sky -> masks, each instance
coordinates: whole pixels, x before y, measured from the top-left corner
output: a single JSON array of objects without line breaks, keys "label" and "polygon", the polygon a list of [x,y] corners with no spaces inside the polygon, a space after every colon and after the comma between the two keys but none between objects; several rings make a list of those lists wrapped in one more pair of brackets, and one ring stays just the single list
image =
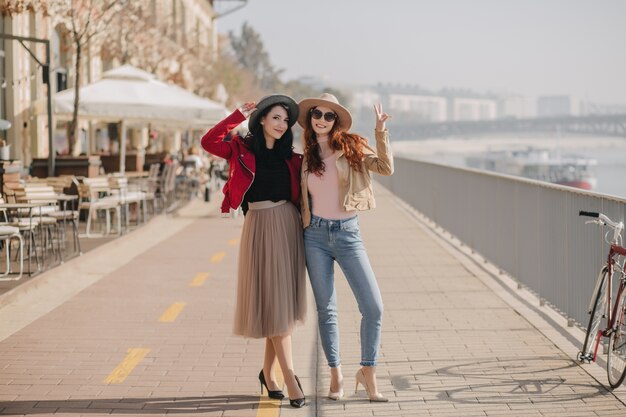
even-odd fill
[{"label": "sky", "polygon": [[[275,67],[284,69],[283,82],[304,76],[322,78],[331,85],[392,83],[418,85],[428,90],[436,91],[444,87],[470,89],[480,93],[517,94],[530,97],[565,94],[584,100],[607,104],[626,104],[626,0],[287,0],[249,0],[244,8],[218,19],[218,31],[239,33],[245,20],[259,33]],[[222,10],[237,2],[217,1]]]}]

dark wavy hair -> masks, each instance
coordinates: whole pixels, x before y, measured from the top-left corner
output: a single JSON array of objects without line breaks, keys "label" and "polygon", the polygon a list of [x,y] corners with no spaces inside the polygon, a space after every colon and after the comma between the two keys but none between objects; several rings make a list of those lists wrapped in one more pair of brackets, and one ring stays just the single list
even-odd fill
[{"label": "dark wavy hair", "polygon": [[[363,169],[362,162],[364,159],[363,147],[367,144],[367,140],[359,135],[347,132],[338,128],[338,118],[329,133],[329,146],[335,150],[343,150],[344,154],[348,161],[351,168],[359,172]],[[321,158],[320,151],[316,136],[312,126],[310,111],[307,117],[303,135],[304,139],[304,152],[307,163],[307,170],[320,177],[325,170],[325,165]]]},{"label": "dark wavy hair", "polygon": [[[256,155],[260,155],[261,150],[265,148],[265,139],[262,125],[260,123],[260,120],[266,116],[275,107],[280,106],[286,110],[291,122],[292,115],[290,115],[287,107],[281,103],[263,110],[257,119],[259,122],[254,126],[249,126],[250,130],[248,134],[242,139],[243,143]],[[289,127],[281,138],[282,139],[276,141],[275,146],[279,156],[284,159],[288,159],[292,156],[293,150],[293,135],[291,127]]]}]

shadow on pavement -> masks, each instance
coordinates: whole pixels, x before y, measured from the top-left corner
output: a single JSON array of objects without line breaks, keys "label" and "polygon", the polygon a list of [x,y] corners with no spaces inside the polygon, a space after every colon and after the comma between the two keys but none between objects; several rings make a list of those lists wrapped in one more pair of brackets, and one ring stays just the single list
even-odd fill
[{"label": "shadow on pavement", "polygon": [[134,415],[139,414],[163,414],[170,413],[185,414],[202,413],[222,411],[249,410],[264,406],[264,404],[259,405],[259,397],[243,395],[220,395],[216,396],[194,397],[138,398],[110,399],[82,399],[62,400],[22,401],[0,402],[0,415],[26,415],[58,412],[66,414],[70,413],[83,414],[97,413]]},{"label": "shadow on pavement", "polygon": [[400,375],[392,377],[392,384],[397,390],[422,392],[426,398],[436,398],[442,401],[466,404],[522,404],[561,403],[613,394],[601,384],[583,384],[572,379],[576,377],[577,370],[581,366],[576,362],[567,358],[549,357],[520,357],[503,359],[489,359],[470,362],[460,361],[453,365],[438,368],[421,374]]}]

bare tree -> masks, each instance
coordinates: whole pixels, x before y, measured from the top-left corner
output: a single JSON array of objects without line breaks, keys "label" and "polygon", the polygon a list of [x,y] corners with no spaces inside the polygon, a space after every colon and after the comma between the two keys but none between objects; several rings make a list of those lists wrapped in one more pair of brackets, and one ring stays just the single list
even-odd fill
[{"label": "bare tree", "polygon": [[147,11],[147,2],[143,0],[132,0],[125,3],[120,13],[116,14],[106,29],[106,37],[108,41],[102,45],[101,55],[106,59],[115,59],[122,64],[130,64],[144,69],[152,73],[159,73],[162,68],[169,67],[168,63],[179,60],[183,52],[167,34],[171,29],[171,23],[168,16],[163,16],[158,19]]},{"label": "bare tree", "polygon": [[[212,46],[197,42],[189,42],[184,46],[172,38],[172,15],[153,17],[145,1],[136,0],[127,2],[122,10],[107,27],[107,42],[102,45],[101,56],[105,59],[131,64],[157,75],[160,79],[177,84],[203,97],[213,98],[220,83],[225,87],[229,94],[228,104],[235,104],[263,94],[264,90],[259,87],[255,75],[250,71],[241,67],[229,50],[226,37],[220,36],[219,41],[223,44],[218,48],[220,55],[215,59]],[[189,33],[181,35],[189,36]]]},{"label": "bare tree", "polygon": [[74,88],[74,104],[72,117],[67,130],[70,154],[74,154],[79,150],[76,146],[78,123],[78,113],[80,98],[80,87],[82,68],[83,48],[103,34],[104,30],[127,0],[51,0],[47,1],[39,0],[47,4],[47,11],[55,24],[62,23],[68,31],[74,50],[75,83]]},{"label": "bare tree", "polygon": [[271,62],[269,55],[264,46],[259,33],[254,30],[246,21],[241,27],[241,33],[238,37],[232,30],[229,34],[230,44],[235,56],[241,66],[254,74],[257,78],[262,88],[266,90],[273,91],[281,86],[280,76],[283,71],[275,69]]},{"label": "bare tree", "polygon": [[[220,37],[221,46],[217,49],[220,51],[218,59],[210,65],[205,64],[204,73],[206,78],[207,88],[210,92],[210,96],[214,93],[214,89],[221,83],[229,94],[228,105],[239,105],[246,101],[255,100],[268,93],[268,90],[263,89],[259,84],[256,75],[249,70],[242,68],[235,57],[231,54],[226,46],[228,40],[224,37]],[[203,71],[201,67],[197,71]]]},{"label": "bare tree", "polygon": [[321,91],[313,87],[296,80],[291,80],[287,82],[283,82],[280,78],[284,70],[275,68],[271,61],[269,54],[265,49],[264,45],[259,33],[254,30],[246,21],[242,26],[240,35],[237,35],[231,31],[229,34],[230,44],[235,61],[244,69],[255,77],[261,89],[266,92],[275,92],[279,91],[298,99],[301,98],[319,95]]}]

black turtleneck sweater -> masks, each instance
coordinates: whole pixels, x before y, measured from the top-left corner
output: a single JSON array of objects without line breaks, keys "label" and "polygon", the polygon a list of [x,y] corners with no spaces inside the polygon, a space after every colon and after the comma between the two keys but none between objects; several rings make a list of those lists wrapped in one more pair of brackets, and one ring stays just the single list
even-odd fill
[{"label": "black turtleneck sweater", "polygon": [[244,202],[254,202],[268,200],[272,201],[289,200],[291,195],[290,175],[286,161],[276,151],[276,147],[272,149],[267,149],[264,145],[256,156],[256,172],[254,180],[244,198]]}]

